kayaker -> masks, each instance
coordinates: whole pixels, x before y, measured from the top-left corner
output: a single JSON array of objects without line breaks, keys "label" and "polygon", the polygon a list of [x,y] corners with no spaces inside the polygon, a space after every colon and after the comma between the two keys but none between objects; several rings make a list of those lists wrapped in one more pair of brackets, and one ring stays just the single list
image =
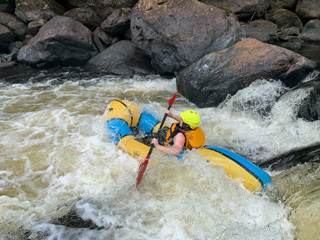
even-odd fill
[{"label": "kayaker", "polygon": [[166,110],[165,113],[169,117],[177,121],[177,122],[172,124],[166,135],[166,141],[164,145],[159,144],[158,138],[153,138],[151,142],[157,149],[171,155],[177,156],[181,152],[186,149],[198,148],[202,146],[205,140],[205,136],[201,128],[198,126],[201,120],[200,115],[196,112],[192,110],[187,110],[182,112],[178,115],[173,114],[170,110]]}]

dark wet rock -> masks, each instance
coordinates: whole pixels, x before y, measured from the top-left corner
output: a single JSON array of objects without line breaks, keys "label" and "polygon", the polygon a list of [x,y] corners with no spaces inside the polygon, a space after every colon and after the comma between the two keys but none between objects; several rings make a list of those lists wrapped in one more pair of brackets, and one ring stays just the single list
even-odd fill
[{"label": "dark wet rock", "polygon": [[197,61],[206,54],[224,49],[239,41],[244,34],[235,15],[229,12],[213,6],[209,6],[194,0],[156,0],[152,1],[146,0],[140,0],[138,4],[133,8],[132,13],[131,25],[132,41],[135,46],[139,48],[150,57],[154,68],[161,74],[168,73],[173,73]]},{"label": "dark wet rock", "polygon": [[270,21],[276,24],[278,28],[278,35],[280,39],[286,40],[290,39],[291,36],[298,36],[301,30],[303,25],[302,22],[298,16],[294,13],[286,9],[282,9],[274,8],[267,12],[265,16],[266,20]]},{"label": "dark wet rock", "polygon": [[295,51],[300,50],[302,46],[303,46],[305,42],[298,37],[294,38],[292,37],[290,38],[286,41],[282,41],[274,42],[275,45],[286,48],[287,49]]},{"label": "dark wet rock", "polygon": [[15,4],[16,6],[15,11],[15,15],[24,22],[27,23],[38,19],[42,19],[49,20],[55,16],[60,15],[62,15],[65,11],[65,9],[55,1],[53,0],[15,0]]},{"label": "dark wet rock", "polygon": [[305,24],[305,25],[302,30],[301,37],[303,40],[308,41],[316,42],[320,42],[320,20],[318,19],[314,19],[316,20],[311,20]]},{"label": "dark wet rock", "polygon": [[289,9],[287,10],[295,11],[296,5],[298,0],[268,0],[270,5],[269,6],[269,7],[274,8],[280,8]]},{"label": "dark wet rock", "polygon": [[302,28],[303,25],[301,20],[300,19],[295,13],[290,11],[286,9],[272,8],[266,13],[266,20],[270,21],[275,23],[280,30],[280,28],[284,28],[295,27]]},{"label": "dark wet rock", "polygon": [[110,7],[117,8],[130,7],[134,7],[134,5],[139,1],[137,0],[69,0],[69,2],[72,6],[79,7],[91,7],[99,9]]},{"label": "dark wet rock", "polygon": [[2,3],[0,5],[0,12],[2,12],[13,13],[14,11],[15,6],[14,5],[14,1],[2,1]]},{"label": "dark wet rock", "polygon": [[229,9],[236,14],[239,19],[242,20],[248,20],[254,17],[259,18],[263,16],[268,7],[268,2],[264,0],[237,0],[235,4],[235,0],[200,0],[200,2],[206,3],[206,4],[218,7]]},{"label": "dark wet rock", "polygon": [[105,48],[111,45],[113,41],[114,38],[109,34],[105,33],[102,29],[103,28],[98,27],[93,33],[94,37],[97,37],[102,43],[104,48]]},{"label": "dark wet rock", "polygon": [[12,31],[19,40],[23,40],[27,34],[28,33],[28,29],[27,25],[20,21],[17,22],[13,21],[12,21],[8,23],[9,30],[10,29]]},{"label": "dark wet rock", "polygon": [[10,67],[16,65],[16,62],[12,61],[8,61],[0,57],[0,69],[2,69]]},{"label": "dark wet rock", "polygon": [[131,8],[121,8],[115,10],[101,23],[101,27],[105,32],[113,34],[119,34],[130,28],[131,14]]},{"label": "dark wet rock", "polygon": [[100,18],[94,10],[90,8],[74,8],[64,13],[64,16],[72,18],[80,22],[84,25],[88,27],[89,29],[93,30],[97,27],[100,26],[100,22],[101,22]]},{"label": "dark wet rock", "polygon": [[28,42],[27,45],[21,48],[18,53],[18,61],[24,64],[40,67],[54,66],[58,65],[63,66],[72,66],[83,65],[86,61],[97,53],[97,50],[94,45],[92,38],[92,34],[90,30],[79,22],[68,17],[58,16],[52,19],[40,29],[37,35]]},{"label": "dark wet rock", "polygon": [[295,13],[302,19],[313,19],[320,18],[320,7],[319,0],[298,0]]},{"label": "dark wet rock", "polygon": [[20,22],[22,21],[18,19],[15,15],[8,13],[4,12],[0,12],[0,24],[7,26],[8,26],[9,22]]},{"label": "dark wet rock", "polygon": [[309,89],[310,92],[308,97],[302,101],[298,107],[297,116],[306,120],[311,121],[319,120],[320,118],[320,77],[317,78],[311,81],[304,83],[300,85],[295,89],[292,91],[296,91],[300,89]]},{"label": "dark wet rock", "polygon": [[29,33],[30,33],[35,36],[39,31],[41,27],[45,25],[47,22],[47,21],[43,19],[40,19],[32,21],[28,24]]},{"label": "dark wet rock", "polygon": [[257,79],[279,79],[283,81],[286,86],[291,87],[295,86],[308,74],[316,67],[316,63],[296,53],[286,49],[272,45],[264,43],[254,39],[248,38],[223,51],[211,53],[202,58],[190,66],[179,72],[176,80],[178,90],[190,101],[194,103],[199,107],[210,107],[218,105],[225,100],[228,95],[233,95],[239,90],[248,86]]},{"label": "dark wet rock", "polygon": [[78,215],[75,209],[71,209],[67,214],[59,218],[52,219],[50,223],[52,224],[66,226],[66,227],[77,228],[99,229],[102,229],[90,220],[84,220],[80,217]]},{"label": "dark wet rock", "polygon": [[23,40],[28,32],[28,28],[27,27],[22,21],[12,14],[3,12],[0,12],[0,23],[10,29],[13,34],[14,34],[15,38],[18,38],[19,40]]},{"label": "dark wet rock", "polygon": [[133,74],[142,75],[147,75],[153,73],[153,70],[150,63],[150,59],[148,58],[129,41],[127,40],[123,40],[111,46],[89,60],[85,66],[85,69],[91,71],[95,72],[99,72],[118,75],[135,75]]},{"label": "dark wet rock", "polygon": [[316,145],[305,147],[306,148],[296,149],[291,151],[275,158],[269,160],[259,165],[259,167],[263,168],[267,168],[271,170],[280,171],[285,170],[291,168],[300,164],[303,164],[309,162],[320,162],[320,144],[316,144]]},{"label": "dark wet rock", "polygon": [[253,38],[263,42],[272,42],[276,40],[277,40],[277,25],[272,22],[265,20],[255,20],[244,25],[244,29],[246,33],[247,38]]},{"label": "dark wet rock", "polygon": [[7,52],[9,44],[13,42],[15,37],[11,30],[7,27],[1,24],[0,25],[0,52]]}]

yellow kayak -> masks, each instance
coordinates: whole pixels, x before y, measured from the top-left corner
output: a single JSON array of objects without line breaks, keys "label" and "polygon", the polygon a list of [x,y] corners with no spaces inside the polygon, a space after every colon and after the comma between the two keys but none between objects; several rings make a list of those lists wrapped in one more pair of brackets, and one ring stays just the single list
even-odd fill
[{"label": "yellow kayak", "polygon": [[[150,148],[151,147],[137,140],[132,130],[133,128],[137,128],[142,132],[148,134],[157,132],[160,126],[160,120],[155,117],[150,113],[141,109],[138,105],[124,100],[115,100],[110,102],[102,118],[105,122],[106,131],[108,135],[117,146],[132,156],[142,161],[146,156]],[[213,166],[217,165],[223,167],[227,175],[235,179],[239,179],[247,189],[253,192],[258,192],[268,185],[271,181],[270,176],[264,171],[243,157],[227,149],[210,145],[205,145],[199,148],[199,152],[207,161],[211,162]]]}]

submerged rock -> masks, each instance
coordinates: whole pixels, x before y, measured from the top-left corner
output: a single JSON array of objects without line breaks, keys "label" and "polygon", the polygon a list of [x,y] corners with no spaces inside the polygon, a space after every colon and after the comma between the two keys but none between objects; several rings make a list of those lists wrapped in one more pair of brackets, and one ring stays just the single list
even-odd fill
[{"label": "submerged rock", "polygon": [[[320,157],[319,145],[318,149],[314,149],[315,153],[310,149],[311,158],[313,159],[311,162],[305,164],[301,164],[284,171],[277,175],[272,177],[272,185],[267,196],[274,199],[275,202],[283,202],[290,210],[289,220],[295,225],[295,233],[296,239],[317,239],[320,235],[320,210],[319,206],[320,202],[320,160],[319,162]],[[317,154],[317,160],[314,159]],[[294,158],[297,156],[290,156]]]},{"label": "submerged rock", "polygon": [[188,100],[194,103],[199,107],[207,107],[216,106],[225,100],[228,95],[233,95],[239,90],[248,86],[257,79],[280,79],[289,87],[294,87],[311,71],[316,67],[316,63],[296,53],[286,49],[272,45],[264,43],[254,39],[248,38],[223,51],[211,53],[207,55],[195,63],[179,72],[177,76],[177,87]]},{"label": "submerged rock", "polygon": [[234,44],[240,40],[244,33],[240,26],[239,22],[234,14],[216,7],[206,5],[195,0],[156,0],[152,1],[146,0],[140,0],[137,5],[133,8],[131,21],[132,43],[150,57],[154,68],[161,74],[168,73],[174,73],[182,68],[186,67],[198,60],[206,54],[224,49]]},{"label": "submerged rock", "polygon": [[66,66],[72,66],[83,65],[86,61],[97,53],[97,50],[94,45],[92,38],[92,34],[90,30],[79,22],[67,17],[57,16],[52,19],[40,29],[37,35],[33,38],[23,47],[19,50],[17,58],[19,62],[29,65],[40,67],[53,66],[57,65]]},{"label": "submerged rock", "polygon": [[269,160],[259,165],[262,168],[267,168],[274,171],[280,171],[288,169],[298,165],[310,162],[320,161],[320,145],[316,143],[316,145],[311,146],[300,149],[297,149],[290,152]]}]

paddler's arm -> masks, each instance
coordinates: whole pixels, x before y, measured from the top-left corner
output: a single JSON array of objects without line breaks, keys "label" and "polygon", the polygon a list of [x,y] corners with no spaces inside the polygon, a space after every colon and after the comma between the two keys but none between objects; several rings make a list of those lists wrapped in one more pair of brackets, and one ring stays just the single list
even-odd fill
[{"label": "paddler's arm", "polygon": [[183,122],[182,118],[178,115],[174,115],[170,110],[166,110],[165,113],[165,115],[166,113],[168,117],[172,118],[178,122],[179,122],[181,128],[183,123]]},{"label": "paddler's arm", "polygon": [[169,147],[163,146],[159,144],[157,139],[155,138],[152,139],[151,144],[154,144],[155,148],[156,148],[165,153],[171,155],[177,156],[183,150],[185,142],[185,138],[183,134],[182,133],[178,133],[175,137],[174,141],[174,145],[171,147]]}]

